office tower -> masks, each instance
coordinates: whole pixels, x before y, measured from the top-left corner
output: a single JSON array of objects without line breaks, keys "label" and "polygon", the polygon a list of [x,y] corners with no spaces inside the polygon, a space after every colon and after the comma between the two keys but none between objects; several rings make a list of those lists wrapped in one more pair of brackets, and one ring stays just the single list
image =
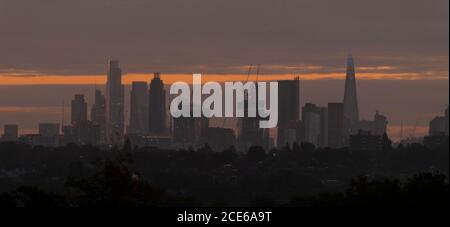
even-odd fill
[{"label": "office tower", "polygon": [[442,134],[441,135],[427,136],[426,135],[423,139],[423,142],[424,146],[430,149],[442,149],[442,145],[448,144],[448,137]]},{"label": "office tower", "polygon": [[18,125],[14,124],[5,124],[4,127],[4,131],[1,140],[4,141],[17,141],[18,139]]},{"label": "office tower", "polygon": [[317,147],[326,147],[328,143],[328,109],[325,107],[319,107],[314,104],[310,103],[306,103],[302,110],[302,133],[301,141],[308,142],[313,144]]},{"label": "office tower", "polygon": [[358,132],[359,115],[357,95],[357,91],[355,74],[355,70],[354,63],[352,55],[349,55],[347,61],[347,65],[345,85],[344,104],[344,136],[347,137],[352,134],[354,134]]},{"label": "office tower", "polygon": [[328,108],[326,107],[319,107],[320,119],[320,126],[319,143],[318,147],[328,147]]},{"label": "office tower", "polygon": [[352,135],[351,134],[349,138],[350,140],[350,149],[353,151],[381,151],[383,147],[383,140],[381,135],[374,135],[369,131],[359,130],[357,134]]},{"label": "office tower", "polygon": [[148,127],[149,125],[148,120],[149,116],[148,109],[149,102],[148,97],[147,82],[132,82],[132,89],[130,95],[130,124],[128,128],[128,134],[146,134],[148,131]]},{"label": "office tower", "polygon": [[320,114],[313,112],[306,112],[304,116],[305,120],[304,122],[303,120],[304,134],[304,142],[307,142],[313,144],[314,144],[317,148],[319,144],[320,128]]},{"label": "office tower", "polygon": [[320,109],[314,104],[310,103],[306,103],[304,107],[302,108],[302,112],[303,136],[302,141],[307,142],[313,144],[317,147],[319,144],[319,139],[321,128],[321,122]]},{"label": "office tower", "polygon": [[277,137],[277,143],[278,147],[282,147],[287,144],[291,144],[296,141],[297,135],[297,128],[299,123],[300,107],[300,83],[298,77],[293,80],[289,80],[279,81],[278,88],[279,93],[278,98],[278,105],[279,109],[278,114],[279,118],[278,122]]},{"label": "office tower", "polygon": [[[256,102],[257,106],[250,107],[249,104],[249,98],[247,92],[244,99],[244,111],[245,117],[238,120],[239,124],[239,130],[238,143],[239,149],[245,152],[252,146],[260,146],[267,150],[269,145],[268,143],[269,141],[268,130],[262,129],[259,126],[259,122],[262,120],[266,120],[258,116],[256,117],[248,117],[249,109],[253,109],[257,112],[257,107],[264,104],[258,104],[259,100],[256,95]],[[258,91],[256,88],[256,93],[257,95]]]},{"label": "office tower", "polygon": [[155,73],[153,78],[150,84],[149,95],[148,100],[149,98],[149,132],[152,134],[162,134],[166,133],[166,95],[163,82],[160,77],[160,73]]},{"label": "office tower", "polygon": [[441,136],[445,134],[445,117],[443,116],[438,116],[429,122],[429,136]]},{"label": "office tower", "polygon": [[84,95],[81,94],[77,94],[71,103],[71,124],[75,126],[76,125],[82,124],[87,121],[87,104],[85,100]]},{"label": "office tower", "polygon": [[123,141],[124,125],[124,87],[122,84],[122,72],[119,66],[119,62],[115,60],[109,60],[109,67],[106,88],[106,94],[107,100],[106,104],[107,120],[107,139],[110,144],[119,144]]},{"label": "office tower", "polygon": [[380,114],[377,110],[374,119],[374,127],[373,134],[375,135],[379,135],[381,136],[387,133],[387,129],[388,121],[386,116]]},{"label": "office tower", "polygon": [[173,123],[174,123],[173,136],[174,141],[180,146],[185,147],[192,146],[194,147],[202,145],[200,142],[201,133],[203,129],[208,128],[208,124],[209,120],[208,118],[203,118],[181,117],[179,118],[174,118]]},{"label": "office tower", "polygon": [[76,133],[73,126],[71,125],[66,125],[62,127],[62,134],[61,141],[60,141],[62,145],[66,145],[70,143],[77,143],[76,139],[77,135],[74,133]]},{"label": "office tower", "polygon": [[100,143],[104,143],[106,139],[106,99],[105,97],[100,90],[95,90],[95,102],[91,109],[91,120],[94,125],[98,125],[99,129],[99,137]]},{"label": "office tower", "polygon": [[59,144],[60,129],[60,125],[56,123],[40,123],[39,126],[39,134],[35,139],[33,143],[35,143],[32,145],[52,146],[58,146]]},{"label": "office tower", "polygon": [[363,130],[361,131],[369,132],[373,135],[377,135],[381,136],[387,133],[387,128],[388,122],[387,117],[380,114],[379,111],[376,111],[375,115],[373,119],[374,120],[360,120],[358,126],[358,130]]},{"label": "office tower", "polygon": [[343,123],[344,119],[344,107],[343,103],[329,103],[328,106],[328,146],[331,148],[341,148],[345,146],[343,133],[344,133]]},{"label": "office tower", "polygon": [[60,130],[60,125],[57,123],[39,123],[38,129],[39,131],[39,135],[41,136],[48,137],[59,136]]}]

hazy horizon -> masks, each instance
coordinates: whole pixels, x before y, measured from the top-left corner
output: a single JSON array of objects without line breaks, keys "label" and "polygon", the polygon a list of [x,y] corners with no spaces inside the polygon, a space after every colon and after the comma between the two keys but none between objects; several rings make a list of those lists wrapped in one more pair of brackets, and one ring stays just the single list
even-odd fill
[{"label": "hazy horizon", "polygon": [[[118,59],[123,70],[125,85],[135,80],[149,81],[153,71],[162,71],[166,83],[189,79],[191,73],[202,73],[212,80],[244,80],[249,64],[261,65],[260,80],[291,78],[299,74],[302,82],[301,94],[302,106],[306,101],[324,105],[328,102],[341,102],[343,97],[346,55],[352,53],[355,59],[360,109],[362,118],[371,119],[376,109],[389,117],[390,135],[395,138],[403,121],[406,136],[416,128],[417,136],[426,134],[428,122],[436,115],[441,115],[448,104],[449,86],[449,0],[404,0],[392,1],[386,0],[372,1],[350,0],[337,1],[329,0],[286,0],[282,1],[264,0],[246,0],[235,4],[228,0],[156,0],[152,1],[136,0],[68,0],[56,1],[0,0],[0,128],[6,123],[19,123],[24,132],[35,131],[39,121],[61,122],[62,100],[66,103],[65,119],[68,123],[69,103],[75,93],[84,93],[88,98],[88,104],[92,104],[93,85],[104,88],[108,59]],[[128,93],[125,101],[129,102]]]},{"label": "hazy horizon", "polygon": [[[428,122],[437,115],[443,115],[444,110],[449,101],[448,96],[449,85],[439,80],[416,81],[378,80],[359,80],[358,87],[359,104],[362,119],[371,120],[377,109],[389,119],[389,134],[395,140],[399,138],[401,124],[403,123],[403,138],[410,137],[415,128],[415,136],[425,136],[428,132]],[[18,123],[22,133],[37,133],[38,122],[47,122],[62,123],[62,107],[64,102],[65,112],[64,116],[66,125],[70,120],[70,102],[76,94],[85,94],[89,109],[93,102],[95,89],[105,90],[104,84],[88,85],[64,85],[28,85],[0,86],[0,130],[5,123]],[[324,107],[329,102],[342,102],[344,89],[344,80],[332,79],[325,79],[321,80],[301,80],[300,97],[302,107],[307,101]],[[127,85],[125,95],[126,104],[125,108],[127,114],[129,109],[129,85]],[[233,123],[229,122],[225,127],[233,127]],[[19,95],[26,90],[27,96]],[[400,88],[403,93],[395,93]],[[423,93],[429,93],[429,96],[424,96]],[[372,96],[375,91],[378,95]],[[147,82],[151,79],[149,74]]]}]

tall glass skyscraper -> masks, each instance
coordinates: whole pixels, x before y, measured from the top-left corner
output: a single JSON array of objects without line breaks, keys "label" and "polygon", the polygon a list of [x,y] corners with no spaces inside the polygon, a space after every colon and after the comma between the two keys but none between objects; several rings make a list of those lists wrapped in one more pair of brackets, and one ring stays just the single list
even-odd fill
[{"label": "tall glass skyscraper", "polygon": [[156,135],[161,135],[166,133],[166,95],[163,82],[160,77],[160,73],[155,73],[149,87],[150,87],[148,99],[149,99],[149,133]]},{"label": "tall glass skyscraper", "polygon": [[147,82],[132,82],[132,89],[130,95],[130,124],[127,133],[132,134],[146,134],[148,131],[148,117],[149,119],[148,106],[149,103],[148,98],[148,89]]},{"label": "tall glass skyscraper", "polygon": [[347,137],[350,135],[357,133],[358,129],[359,117],[358,103],[356,82],[354,62],[352,55],[349,55],[347,59],[346,81],[345,82],[344,106],[344,136]]},{"label": "tall glass skyscraper", "polygon": [[109,60],[109,67],[106,87],[107,99],[107,139],[110,144],[119,144],[123,141],[124,127],[124,87],[122,84],[122,72],[119,66],[119,62],[116,60]]}]

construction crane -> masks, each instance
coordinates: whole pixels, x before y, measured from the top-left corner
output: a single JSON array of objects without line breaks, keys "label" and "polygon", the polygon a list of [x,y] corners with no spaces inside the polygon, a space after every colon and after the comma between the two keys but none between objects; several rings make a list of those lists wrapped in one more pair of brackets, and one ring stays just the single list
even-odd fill
[{"label": "construction crane", "polygon": [[411,133],[410,134],[410,138],[413,139],[415,137],[417,128],[419,123],[419,120],[417,119]]},{"label": "construction crane", "polygon": [[[244,84],[248,82],[250,77],[253,66],[253,64],[250,64],[249,68],[248,69],[246,80]],[[222,128],[224,128],[226,123],[227,118],[224,116],[223,115],[224,120],[223,118],[222,124]],[[258,67],[257,71],[259,72],[259,64]]]},{"label": "construction crane", "polygon": [[[258,97],[257,99],[258,95],[258,90],[257,85],[259,78],[260,65],[258,64],[256,67],[256,95],[255,93],[256,97],[256,104],[258,107]],[[240,125],[242,122],[243,121],[237,120],[235,126],[238,131],[240,127]],[[246,80],[247,83],[249,80],[250,74],[250,70],[249,72]],[[247,101],[248,99],[248,93],[247,95]],[[244,113],[244,117],[245,115],[247,113]],[[248,106],[248,103],[247,104]],[[240,135],[240,132],[239,133]]]},{"label": "construction crane", "polygon": [[401,121],[400,131],[399,140],[402,141],[403,139],[403,121]]}]

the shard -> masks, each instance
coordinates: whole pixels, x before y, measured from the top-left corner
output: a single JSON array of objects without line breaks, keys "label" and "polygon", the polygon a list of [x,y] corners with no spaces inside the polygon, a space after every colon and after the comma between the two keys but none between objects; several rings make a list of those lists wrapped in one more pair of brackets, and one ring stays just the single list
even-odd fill
[{"label": "the shard", "polygon": [[344,135],[347,136],[357,133],[358,129],[359,115],[358,105],[357,92],[355,72],[354,61],[352,55],[349,55],[347,59],[346,79],[345,83],[344,106]]}]

